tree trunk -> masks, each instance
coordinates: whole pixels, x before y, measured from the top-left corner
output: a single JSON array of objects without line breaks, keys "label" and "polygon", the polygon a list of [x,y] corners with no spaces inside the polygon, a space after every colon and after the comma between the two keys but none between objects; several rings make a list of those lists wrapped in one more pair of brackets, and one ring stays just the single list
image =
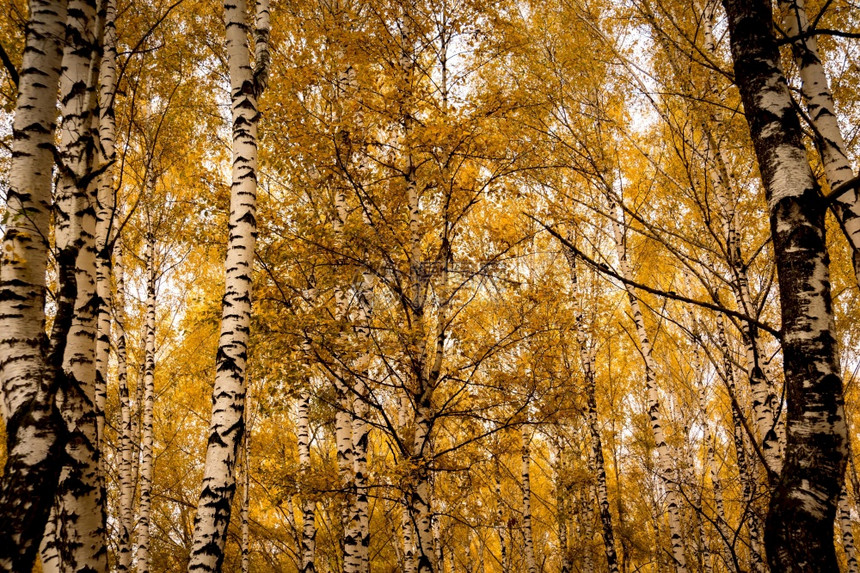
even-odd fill
[{"label": "tree trunk", "polygon": [[531,506],[530,465],[530,448],[529,444],[530,438],[524,428],[522,434],[523,445],[522,448],[522,463],[521,467],[522,485],[523,521],[524,550],[525,560],[525,566],[528,573],[537,573],[537,564],[535,554],[532,523]]},{"label": "tree trunk", "polygon": [[242,484],[243,492],[241,510],[241,573],[249,573],[250,567],[250,542],[249,521],[250,499],[250,427],[249,431],[244,435],[242,456],[243,460]]},{"label": "tree trunk", "polygon": [[133,442],[132,417],[127,374],[127,355],[125,325],[125,293],[124,256],[122,242],[118,238],[115,249],[116,296],[114,310],[115,314],[114,319],[116,336],[117,376],[119,391],[121,426],[119,430],[120,442],[119,480],[120,484],[119,505],[119,529],[117,555],[117,572],[130,571],[132,559],[132,532],[134,527],[133,512],[135,485],[132,457],[136,452],[136,446]]},{"label": "tree trunk", "polygon": [[[303,525],[301,543],[301,573],[315,573],[315,540],[316,536],[315,515],[315,503],[310,497],[309,493],[303,485],[301,492],[302,500]],[[309,442],[309,414],[310,398],[307,392],[303,391],[299,397],[297,417],[297,436],[300,472],[305,480],[309,477],[311,465]]]},{"label": "tree trunk", "polygon": [[[0,386],[2,390],[2,410],[7,436],[5,467],[0,482],[0,518],[4,525],[0,534],[0,571],[28,571],[32,569],[53,501],[60,470],[60,455],[65,439],[60,418],[54,403],[59,365],[51,363],[45,331],[46,268],[51,206],[52,147],[57,113],[57,95],[61,64],[61,47],[66,18],[66,2],[31,0],[13,125],[12,147],[0,269],[0,328],[4,333],[0,346]],[[54,352],[61,357],[65,348],[59,347]]]},{"label": "tree trunk", "polygon": [[[99,452],[103,450],[105,417],[105,407],[107,392],[107,374],[110,350],[112,292],[111,285],[111,265],[112,243],[110,237],[115,205],[112,172],[110,168],[116,157],[115,144],[114,94],[116,83],[116,0],[104,0],[104,46],[100,69],[99,86],[98,146],[96,146],[98,163],[106,169],[97,179],[96,264],[97,320],[95,403]],[[100,457],[100,475],[104,482],[104,457]]]},{"label": "tree trunk", "polygon": [[[225,268],[226,275],[219,343],[216,360],[216,374],[212,397],[212,412],[202,487],[195,522],[191,554],[188,566],[189,571],[220,571],[223,563],[226,537],[236,485],[234,469],[238,451],[244,433],[245,375],[251,312],[251,282],[256,233],[257,154],[257,99],[264,84],[258,81],[265,77],[266,55],[257,62],[257,70],[252,69],[248,41],[248,11],[246,0],[225,2],[226,46],[231,90],[233,162],[228,241]],[[256,13],[268,15],[268,0],[258,0]],[[268,36],[268,30],[257,30],[258,52],[262,41]],[[268,27],[267,18],[257,18],[257,26]]]},{"label": "tree trunk", "polygon": [[94,303],[96,295],[96,219],[97,187],[94,175],[99,166],[92,161],[96,144],[95,115],[98,104],[97,88],[102,37],[102,21],[94,0],[80,0],[69,3],[63,66],[60,84],[61,117],[58,152],[62,163],[57,188],[55,237],[61,276],[67,272],[61,267],[73,266],[76,293],[60,297],[60,304],[72,303],[74,318],[68,331],[63,363],[65,383],[58,388],[57,402],[69,435],[57,490],[56,509],[57,520],[56,541],[62,571],[106,571],[107,563],[105,493],[100,473],[100,453],[98,441],[95,355],[97,330]]},{"label": "tree trunk", "polygon": [[766,528],[767,553],[772,569],[782,571],[838,570],[832,527],[836,512],[837,499],[842,488],[848,448],[841,379],[833,320],[824,220],[826,206],[809,165],[798,120],[779,61],[779,54],[774,36],[771,7],[766,1],[725,0],[735,72],[766,193],[780,290],[783,356],[787,405],[785,461],[771,499]]},{"label": "tree trunk", "polygon": [[403,500],[403,512],[401,518],[401,529],[403,544],[403,557],[402,570],[406,573],[415,573],[416,569],[415,559],[414,536],[414,529],[408,507],[408,502],[406,493],[404,491]]},{"label": "tree trunk", "polygon": [[432,483],[426,453],[428,446],[431,423],[429,404],[419,402],[415,409],[415,430],[412,455],[410,461],[411,469],[406,490],[406,501],[410,524],[414,533],[414,552],[417,573],[433,573],[438,567],[433,541],[431,500],[432,494]]},{"label": "tree trunk", "polygon": [[816,35],[801,36],[810,30],[804,0],[780,0],[779,4],[786,12],[785,24],[786,34],[796,39],[792,42],[792,50],[801,78],[801,90],[815,134],[815,138],[831,193],[840,188],[832,203],[832,208],[852,248],[855,279],[860,285],[860,197],[855,186],[845,187],[855,176],[847,156],[844,139],[839,126],[834,103],[827,76],[818,51]]},{"label": "tree trunk", "polygon": [[[154,387],[156,331],[156,283],[155,258],[155,238],[151,233],[147,233],[146,257],[147,293],[145,328],[145,349],[143,379],[143,397],[141,429],[140,495],[139,514],[137,525],[137,573],[149,573],[151,560],[150,549],[150,536],[152,481],[154,467],[153,438],[153,419],[155,394]],[[154,188],[154,178],[150,178],[151,184],[150,188]]]},{"label": "tree trunk", "polygon": [[844,553],[846,558],[846,573],[858,573],[859,569],[856,548],[854,542],[853,529],[847,489],[843,488],[838,501],[839,523]]},{"label": "tree trunk", "polygon": [[750,539],[750,566],[752,571],[759,572],[766,570],[761,544],[761,524],[753,506],[755,502],[755,474],[749,462],[744,438],[745,432],[741,420],[742,413],[733,405],[737,403],[737,395],[734,374],[734,365],[732,361],[725,332],[724,319],[722,315],[717,315],[717,337],[723,359],[724,378],[726,387],[733,404],[731,409],[732,431],[735,447],[739,479],[742,485],[743,498],[746,508],[746,512],[742,519],[746,523]]}]

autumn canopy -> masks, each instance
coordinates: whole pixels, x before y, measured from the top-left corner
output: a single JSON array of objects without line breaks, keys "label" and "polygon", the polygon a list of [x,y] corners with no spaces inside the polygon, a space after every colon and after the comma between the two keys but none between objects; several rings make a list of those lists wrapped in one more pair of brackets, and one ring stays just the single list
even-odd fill
[{"label": "autumn canopy", "polygon": [[228,0],[0,0],[0,231],[0,572],[590,573],[860,572],[852,528],[860,525],[860,476],[852,453],[860,360],[860,12],[848,0]]}]

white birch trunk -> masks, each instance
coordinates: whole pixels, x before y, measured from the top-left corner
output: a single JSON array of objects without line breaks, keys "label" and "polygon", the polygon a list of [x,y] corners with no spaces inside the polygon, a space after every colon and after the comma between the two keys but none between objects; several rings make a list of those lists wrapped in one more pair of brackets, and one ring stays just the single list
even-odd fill
[{"label": "white birch trunk", "polygon": [[93,155],[97,140],[94,119],[98,104],[97,84],[102,36],[102,23],[94,0],[70,1],[60,86],[61,116],[58,151],[62,162],[57,190],[55,235],[61,281],[73,274],[75,291],[62,294],[58,305],[72,304],[74,317],[68,332],[63,364],[66,381],[58,390],[57,402],[69,434],[64,465],[58,486],[56,544],[59,554],[61,571],[106,571],[107,564],[105,493],[100,473],[100,454],[98,440],[95,355],[97,330],[95,310],[92,303],[96,295],[96,221],[97,187],[92,175],[100,166],[94,163]]},{"label": "white birch trunk", "polygon": [[415,558],[414,535],[414,529],[410,514],[408,507],[408,503],[404,493],[404,509],[401,518],[401,530],[403,542],[403,557],[402,570],[406,573],[415,573],[416,569]]},{"label": "white birch trunk", "polygon": [[430,440],[431,412],[429,405],[425,402],[416,405],[414,418],[415,424],[413,448],[411,459],[412,466],[406,491],[406,498],[409,520],[414,532],[414,552],[417,573],[433,573],[438,567],[433,541],[431,501],[432,493],[432,482],[425,454]]},{"label": "white birch trunk", "polygon": [[522,464],[521,466],[522,488],[523,520],[524,551],[525,563],[525,567],[528,573],[537,573],[537,564],[535,554],[532,523],[531,506],[530,465],[530,448],[529,444],[530,438],[525,429],[523,429],[522,436],[523,443],[521,455]]},{"label": "white birch trunk", "polygon": [[818,48],[816,35],[801,36],[809,31],[809,23],[804,0],[780,0],[779,4],[786,14],[785,29],[788,36],[796,38],[792,43],[792,50],[801,78],[801,92],[805,101],[809,118],[816,133],[816,141],[831,193],[840,189],[832,204],[832,208],[852,248],[855,279],[860,285],[860,198],[856,186],[845,187],[855,176],[847,156],[845,142],[839,126],[832,94]]},{"label": "white birch trunk", "polygon": [[[312,573],[316,572],[315,563],[315,540],[316,536],[315,515],[315,502],[309,497],[309,492],[301,490],[303,523],[301,542],[301,573]],[[307,391],[303,391],[300,395],[297,410],[297,437],[300,471],[303,476],[309,476],[311,466],[309,424],[309,417],[310,397]]]},{"label": "white birch trunk", "polygon": [[[227,529],[230,520],[232,500],[236,489],[235,466],[238,451],[245,428],[245,375],[251,314],[252,267],[256,240],[257,148],[257,98],[262,87],[255,79],[265,76],[265,61],[259,61],[257,74],[251,67],[248,39],[248,9],[246,0],[225,2],[226,42],[231,93],[233,162],[227,252],[225,264],[225,291],[216,364],[216,374],[212,397],[212,411],[203,480],[198,506],[188,571],[220,571],[223,563]],[[257,13],[268,12],[268,1],[257,2]],[[264,16],[258,23],[266,26],[268,19]],[[257,35],[258,39],[265,40],[266,31]]]},{"label": "white birch trunk", "polygon": [[241,573],[249,573],[250,567],[250,541],[249,520],[250,498],[250,427],[249,431],[245,434],[243,442],[243,449],[242,482],[243,492],[241,510]]},{"label": "white birch trunk", "polygon": [[847,489],[843,488],[838,501],[838,517],[843,549],[846,560],[846,573],[858,573],[859,569],[856,547],[854,541],[853,528],[851,516],[851,508],[848,499]]},{"label": "white birch trunk", "polygon": [[510,573],[509,562],[509,553],[505,534],[506,526],[503,509],[503,502],[500,477],[498,474],[499,470],[497,466],[495,484],[497,503],[497,520],[496,527],[498,531],[500,550],[500,562],[502,566],[502,573]]},{"label": "white birch trunk", "polygon": [[[95,404],[97,420],[98,447],[101,452],[104,441],[105,407],[107,392],[107,373],[110,349],[112,292],[111,285],[111,230],[114,214],[114,194],[111,164],[115,161],[115,131],[114,98],[116,83],[116,0],[104,0],[104,47],[101,61],[99,83],[99,105],[97,157],[101,166],[106,169],[97,179],[96,267],[97,319]],[[100,472],[104,481],[103,457],[100,457]]]},{"label": "white birch trunk", "polygon": [[[137,525],[137,540],[136,565],[138,573],[149,573],[151,561],[150,546],[151,501],[154,464],[153,439],[153,421],[155,393],[154,388],[156,329],[156,282],[155,259],[155,237],[148,232],[145,258],[147,279],[147,292],[145,326],[145,341],[143,383],[143,396],[141,430],[140,477],[140,490],[139,513]],[[154,187],[154,176],[151,180],[151,188]]]},{"label": "white birch trunk", "polygon": [[[57,94],[61,64],[61,45],[66,18],[66,2],[30,0],[30,18],[26,31],[26,48],[23,52],[12,136],[12,146],[0,268],[0,328],[4,333],[0,346],[0,389],[2,393],[2,413],[6,428],[8,450],[0,485],[0,517],[4,525],[0,534],[0,571],[31,571],[40,544],[53,501],[60,469],[59,453],[63,446],[59,438],[61,422],[54,405],[56,366],[43,350],[46,345],[44,308],[46,291],[47,245],[51,207],[52,146],[57,114]],[[63,348],[55,349],[62,356]]]},{"label": "white birch trunk", "polygon": [[117,376],[119,391],[121,426],[119,430],[120,442],[119,480],[120,484],[119,505],[119,534],[117,542],[117,571],[126,572],[131,569],[132,551],[133,512],[135,485],[132,458],[136,450],[133,444],[132,418],[127,371],[127,355],[125,325],[126,318],[125,309],[125,294],[124,257],[122,241],[118,238],[115,248],[115,262],[114,269],[116,280],[116,295],[114,307],[114,318],[116,338]]},{"label": "white birch trunk", "polygon": [[[636,329],[645,363],[646,377],[646,386],[650,423],[657,453],[657,462],[659,477],[666,490],[667,509],[673,557],[676,573],[684,573],[688,571],[685,557],[683,533],[677,488],[672,481],[672,470],[671,453],[665,439],[659,394],[656,382],[657,365],[652,356],[651,343],[645,328],[644,319],[635,293],[631,286],[625,285],[630,303]],[[626,251],[624,244],[619,211],[614,201],[610,197],[610,215],[613,219],[613,225],[617,254],[622,276],[628,281],[633,279],[628,263]]]},{"label": "white birch trunk", "polygon": [[[751,569],[756,572],[761,572],[767,570],[762,549],[760,521],[752,506],[754,502],[755,475],[747,460],[747,450],[744,438],[744,431],[740,419],[741,415],[733,405],[731,410],[732,432],[735,448],[739,478],[742,485],[743,500],[746,505],[748,513],[744,517],[750,537],[749,545],[750,549],[749,561]],[[717,315],[717,340],[721,350],[726,388],[732,401],[737,404],[737,394],[734,375],[734,368],[725,332],[725,321],[723,315]]]},{"label": "white birch trunk", "polygon": [[355,366],[356,373],[352,428],[353,474],[355,487],[354,514],[352,521],[356,522],[356,532],[358,536],[358,556],[360,560],[360,571],[367,573],[370,569],[369,546],[370,542],[369,529],[369,510],[367,480],[367,453],[369,438],[369,431],[367,421],[369,410],[367,403],[368,397],[368,389],[365,380],[368,376],[371,358],[370,350],[372,343],[370,336],[370,321],[372,312],[371,301],[372,288],[369,273],[365,272],[357,297],[358,301],[358,313],[355,331],[359,341],[367,349]]}]

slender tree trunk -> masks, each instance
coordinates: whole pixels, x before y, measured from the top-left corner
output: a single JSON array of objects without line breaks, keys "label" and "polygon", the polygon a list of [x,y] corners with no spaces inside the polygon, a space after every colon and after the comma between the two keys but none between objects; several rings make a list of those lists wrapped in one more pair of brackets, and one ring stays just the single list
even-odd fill
[{"label": "slender tree trunk", "polygon": [[[752,571],[760,572],[767,570],[762,551],[761,530],[761,524],[753,506],[755,499],[755,474],[747,460],[747,450],[744,438],[745,432],[740,419],[742,415],[734,405],[731,410],[732,431],[735,447],[739,478],[742,485],[743,499],[747,511],[743,519],[746,523],[750,538],[750,566]],[[734,368],[725,332],[724,317],[718,314],[717,321],[717,329],[718,341],[723,359],[724,376],[726,387],[733,404],[737,402],[737,394],[734,375]]]},{"label": "slender tree trunk", "polygon": [[860,197],[855,186],[846,187],[855,176],[847,156],[844,139],[839,126],[834,103],[827,76],[818,50],[817,37],[813,35],[803,36],[810,28],[804,0],[780,0],[779,5],[786,12],[785,27],[788,36],[794,38],[792,49],[801,78],[801,90],[815,134],[815,138],[820,154],[831,193],[839,189],[831,204],[834,212],[852,248],[855,279],[860,285]]},{"label": "slender tree trunk", "polygon": [[[0,518],[4,525],[0,533],[0,571],[28,571],[32,569],[53,501],[61,466],[59,453],[65,444],[64,430],[54,402],[59,368],[55,356],[62,356],[64,343],[49,357],[45,325],[46,267],[51,204],[52,147],[57,113],[56,107],[61,63],[61,45],[66,18],[66,2],[31,0],[13,127],[11,156],[0,269],[0,328],[4,333],[0,346],[0,388],[2,392],[2,412],[6,427],[6,461],[0,484]],[[66,317],[58,316],[68,328],[71,312]]]},{"label": "slender tree trunk", "polygon": [[[315,503],[311,498],[308,491],[303,487],[300,493],[302,497],[302,502],[303,525],[301,543],[301,573],[315,573],[315,540],[316,536],[315,515]],[[305,478],[309,476],[311,467],[309,425],[309,417],[310,397],[307,391],[303,391],[299,397],[297,417],[297,435],[300,471]]]},{"label": "slender tree trunk", "polygon": [[250,567],[250,543],[249,520],[250,498],[250,427],[248,431],[244,436],[243,445],[242,485],[243,491],[241,510],[241,573],[249,573]]},{"label": "slender tree trunk", "polygon": [[504,518],[503,505],[503,501],[501,489],[501,483],[497,468],[496,482],[497,513],[497,525],[500,549],[500,562],[502,566],[502,573],[510,573],[508,549],[505,534],[506,524]]},{"label": "slender tree trunk", "polygon": [[354,405],[355,416],[352,429],[354,465],[353,473],[355,490],[354,507],[355,516],[351,521],[355,522],[354,529],[357,536],[357,550],[360,572],[369,572],[370,566],[369,545],[370,541],[369,530],[369,510],[367,480],[367,451],[369,434],[367,422],[368,409],[365,401],[367,397],[367,390],[364,381],[358,380],[356,384],[356,394]]},{"label": "slender tree trunk", "polygon": [[430,405],[425,401],[416,405],[415,412],[415,428],[409,485],[406,489],[406,500],[410,523],[414,532],[414,550],[417,573],[433,573],[438,567],[433,542],[431,501],[432,493],[432,485],[430,473],[427,463],[426,452],[429,448],[430,430],[432,422]]},{"label": "slender tree trunk", "polygon": [[[677,487],[672,481],[672,468],[671,455],[664,433],[660,399],[656,381],[657,366],[652,356],[652,348],[645,326],[638,299],[631,287],[626,286],[636,329],[645,363],[647,396],[651,428],[657,452],[658,473],[662,483],[666,490],[667,509],[672,550],[676,573],[684,573],[688,572],[684,548],[684,543]],[[626,250],[624,244],[619,211],[614,201],[610,199],[610,203],[617,254],[622,275],[629,281],[633,278],[628,265]]]},{"label": "slender tree trunk", "polygon": [[764,1],[725,0],[735,72],[766,193],[780,290],[783,356],[787,405],[785,461],[771,499],[766,528],[767,553],[772,569],[782,571],[838,570],[832,528],[836,512],[837,499],[842,489],[848,446],[837,344],[835,340],[824,222],[825,206],[808,162],[799,123],[779,61],[779,54],[773,31],[771,5]]},{"label": "slender tree trunk", "polygon": [[838,508],[839,524],[842,540],[843,549],[846,559],[846,573],[859,573],[858,561],[856,547],[854,543],[853,528],[847,490],[843,486],[843,490],[840,494],[838,502]]},{"label": "slender tree trunk", "polygon": [[257,1],[256,70],[251,67],[248,39],[248,8],[245,0],[231,1],[224,4],[226,28],[226,47],[231,88],[233,162],[228,244],[225,265],[225,286],[210,428],[202,486],[195,522],[191,554],[188,566],[189,571],[220,571],[223,563],[227,529],[230,520],[232,500],[236,489],[235,462],[244,431],[245,381],[248,338],[250,326],[252,269],[256,236],[257,148],[257,98],[265,84],[268,51],[265,45],[268,34],[268,0]]},{"label": "slender tree trunk", "polygon": [[588,486],[586,485],[580,489],[576,499],[572,500],[577,504],[576,513],[578,518],[577,523],[577,532],[580,539],[582,550],[582,569],[584,573],[594,573],[595,569],[595,565],[591,549],[591,543],[593,535],[592,530],[592,523],[591,506],[589,502]]},{"label": "slender tree trunk", "polygon": [[[137,573],[149,573],[151,561],[150,548],[150,536],[152,481],[154,467],[153,439],[154,387],[156,330],[156,282],[155,259],[155,237],[149,232],[146,238],[146,253],[147,293],[145,327],[145,350],[143,380],[143,407],[141,427],[140,497],[137,527]],[[154,177],[150,186],[154,188]]]},{"label": "slender tree trunk", "polygon": [[560,573],[572,573],[573,565],[569,535],[569,530],[572,506],[570,498],[570,490],[569,483],[570,479],[568,466],[565,460],[564,449],[561,437],[562,430],[559,426],[559,442],[556,447],[555,478],[556,500],[556,509],[558,533],[558,542],[560,558]]},{"label": "slender tree trunk", "polygon": [[524,428],[522,434],[523,445],[522,448],[522,459],[521,472],[522,482],[523,526],[525,566],[528,573],[537,573],[537,564],[535,554],[532,523],[531,506],[530,463],[530,448],[529,444],[530,438]]},{"label": "slender tree trunk", "polygon": [[[720,468],[716,458],[715,447],[716,438],[712,432],[708,411],[709,411],[705,385],[703,384],[700,376],[696,373],[697,383],[699,413],[704,430],[703,437],[703,442],[705,446],[705,471],[709,472],[713,494],[715,511],[714,524],[719,538],[720,554],[727,568],[734,563],[731,554],[734,537],[728,526],[723,493],[722,479],[719,472]],[[727,341],[724,347],[725,335],[722,317],[718,317],[718,335],[725,369],[734,368],[728,353]],[[702,366],[697,357],[694,367],[697,372]],[[732,371],[726,376],[734,376]],[[713,563],[708,568],[713,571]],[[696,327],[697,336],[698,338],[698,327]],[[712,562],[714,556],[710,556]]]},{"label": "slender tree trunk", "polygon": [[115,248],[115,258],[116,296],[114,308],[114,319],[116,336],[117,376],[119,392],[121,424],[120,431],[120,441],[119,480],[120,484],[119,505],[119,530],[117,556],[117,572],[130,571],[132,559],[133,510],[135,486],[132,458],[135,451],[132,442],[132,420],[127,371],[127,355],[125,325],[125,292],[124,257],[122,241],[118,238]]},{"label": "slender tree trunk", "polygon": [[[361,555],[359,547],[359,517],[356,511],[355,492],[355,474],[356,466],[353,437],[356,420],[355,411],[356,400],[354,378],[348,368],[344,366],[335,376],[334,382],[339,406],[335,415],[337,460],[342,501],[341,514],[343,565],[344,573],[358,573],[361,566]],[[347,221],[348,212],[345,188],[339,187],[335,190],[334,203],[333,232],[338,243],[343,242],[342,231]],[[349,331],[349,305],[350,299],[347,285],[344,280],[335,285],[336,316],[343,326],[341,335],[344,339]],[[340,267],[346,271],[342,260]],[[347,276],[349,272],[343,272],[341,276]]]},{"label": "slender tree trunk", "polygon": [[[107,373],[110,350],[112,293],[111,284],[111,242],[110,237],[115,208],[112,171],[110,167],[115,160],[115,131],[114,96],[116,81],[116,0],[103,0],[104,17],[104,45],[99,78],[99,103],[97,156],[99,164],[107,170],[100,174],[97,181],[96,264],[97,320],[95,402],[99,451],[103,451],[105,416],[105,407],[107,392]],[[100,457],[100,473],[104,481],[104,457]]]}]

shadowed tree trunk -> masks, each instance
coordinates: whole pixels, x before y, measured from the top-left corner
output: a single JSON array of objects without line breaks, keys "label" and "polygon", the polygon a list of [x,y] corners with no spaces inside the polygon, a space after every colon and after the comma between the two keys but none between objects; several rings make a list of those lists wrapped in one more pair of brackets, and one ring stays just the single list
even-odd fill
[{"label": "shadowed tree trunk", "polygon": [[[7,435],[7,456],[0,486],[0,571],[31,571],[53,500],[60,469],[59,452],[63,446],[61,422],[54,404],[56,364],[51,365],[45,327],[46,269],[51,202],[52,148],[57,111],[56,107],[61,63],[61,45],[66,18],[67,2],[32,0],[19,81],[12,137],[12,149],[0,269],[0,327],[5,334],[0,343],[0,385],[2,389],[2,409]],[[55,356],[62,356],[64,348],[55,348]]]},{"label": "shadowed tree trunk", "polygon": [[99,160],[98,147],[98,82],[101,54],[103,16],[95,0],[69,1],[60,88],[61,116],[58,138],[59,173],[55,204],[55,235],[59,266],[72,265],[76,289],[73,297],[60,296],[60,304],[73,304],[73,318],[68,331],[63,363],[65,383],[58,388],[57,403],[69,434],[55,501],[56,526],[54,540],[47,539],[46,548],[52,545],[58,551],[45,554],[59,558],[53,562],[43,558],[45,571],[57,566],[62,571],[106,571],[107,561],[105,491],[100,472],[96,375],[96,223]]}]

